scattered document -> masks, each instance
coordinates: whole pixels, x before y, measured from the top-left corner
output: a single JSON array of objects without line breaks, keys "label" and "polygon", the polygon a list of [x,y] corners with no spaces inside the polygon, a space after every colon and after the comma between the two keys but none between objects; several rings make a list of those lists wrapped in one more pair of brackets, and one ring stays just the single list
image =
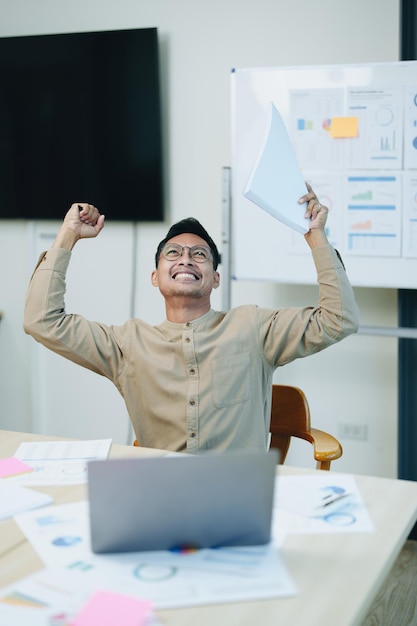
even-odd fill
[{"label": "scattered document", "polygon": [[15,521],[43,562],[47,566],[66,566],[70,563],[84,560],[90,553],[90,538],[88,508],[88,502],[84,500],[72,503],[48,506],[37,514],[25,513],[15,517]]},{"label": "scattered document", "polygon": [[45,506],[49,504],[53,503],[53,498],[48,495],[22,486],[15,483],[8,479],[0,478],[0,520],[5,519],[12,516],[17,515],[29,510]]},{"label": "scattered document", "polygon": [[14,456],[33,468],[33,472],[17,476],[12,479],[23,485],[60,485],[81,484],[87,482],[87,464],[90,460],[107,459],[111,445],[111,438],[102,440],[69,441],[24,442],[18,448]]},{"label": "scattered document", "polygon": [[[24,514],[15,518],[18,525],[45,564],[50,574],[50,580],[57,584],[57,572],[65,578],[65,590],[73,595],[103,589],[148,599],[156,609],[291,596],[298,592],[282,561],[279,552],[273,543],[257,546],[195,550],[134,552],[129,553],[98,555],[91,551],[88,514],[88,502],[49,506],[37,515]],[[12,593],[29,593],[20,586],[22,580],[6,591],[7,598]],[[46,601],[39,588],[37,597],[39,601]],[[44,571],[39,575],[45,581],[49,575]],[[2,603],[6,602],[0,592],[0,616]]]},{"label": "scattered document", "polygon": [[[161,626],[153,612],[149,612],[150,603],[140,598],[112,592],[103,588],[94,590],[85,587],[85,580],[78,572],[70,569],[52,568],[54,569],[44,569],[5,588],[0,591],[0,626],[85,626],[105,626],[110,623],[125,626]],[[112,612],[118,610],[119,619],[107,623],[103,618],[103,609],[109,618]],[[131,612],[127,619],[125,611]],[[102,605],[97,604],[101,601]]]},{"label": "scattered document", "polygon": [[299,167],[284,123],[275,105],[271,102],[269,112],[269,121],[266,135],[261,150],[244,191],[244,196],[256,204],[268,213],[291,228],[303,234],[309,230],[309,222],[305,217],[306,204],[299,204],[297,200],[307,192],[307,188]]},{"label": "scattered document", "polygon": [[55,593],[59,587],[73,600],[72,609],[79,607],[96,590],[104,590],[149,600],[157,610],[195,605],[292,596],[299,593],[281,558],[279,548],[286,534],[323,534],[373,532],[374,528],[353,476],[323,472],[319,475],[277,476],[272,529],[273,540],[265,546],[175,551],[157,551],[99,555],[92,553],[91,548],[87,501],[51,506],[17,516],[15,520],[47,567],[30,578],[18,582],[0,593],[0,615],[10,603],[10,598],[28,595],[53,610],[60,606],[48,598],[49,586],[53,581]]},{"label": "scattered document", "polygon": [[[104,597],[121,612],[119,603],[144,602],[143,609],[152,605],[156,609],[162,609],[270,598],[294,596],[299,592],[282,562],[277,544],[282,544],[283,531],[296,534],[373,532],[374,528],[353,476],[323,472],[319,475],[277,476],[273,518],[273,541],[263,546],[173,551],[154,551],[99,555],[92,553],[89,534],[88,501],[49,506],[17,515],[15,521],[45,564],[44,569],[5,588],[0,591],[0,626],[27,626],[43,626],[52,623],[84,625],[86,618],[103,607],[97,602]],[[137,622],[148,626],[157,626],[158,622],[152,612],[148,622]],[[9,478],[0,482],[15,487]]]},{"label": "scattered document", "polygon": [[273,525],[273,535],[277,534],[285,519],[289,533],[297,534],[314,533],[319,534],[342,533],[374,532],[374,528],[353,476],[345,475],[336,475],[330,472],[322,472],[323,475],[299,476],[278,476],[274,502]]}]

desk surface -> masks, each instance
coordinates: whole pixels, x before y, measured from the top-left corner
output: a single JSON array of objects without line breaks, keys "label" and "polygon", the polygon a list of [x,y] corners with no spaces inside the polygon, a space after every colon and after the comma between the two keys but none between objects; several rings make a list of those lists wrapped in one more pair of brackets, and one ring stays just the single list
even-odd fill
[{"label": "desk surface", "polygon": [[[216,623],[231,626],[252,626],[257,623],[267,626],[279,624],[296,624],[300,626],[313,626],[328,622],[344,626],[360,624],[390,568],[400,551],[417,517],[417,483],[357,475],[356,480],[375,527],[375,533],[331,535],[292,535],[287,538],[281,550],[282,557],[300,592],[296,597],[160,611],[156,612],[165,626],[211,626]],[[0,521],[0,588],[43,567],[44,565],[13,520]],[[0,457],[12,456],[22,441],[53,440],[58,438],[0,430]],[[86,486],[52,487],[38,488],[51,494],[57,504],[79,500],[86,497]],[[117,445],[112,445],[111,458],[164,455],[163,451]],[[278,472],[284,475],[313,473],[318,471],[279,466]]]}]

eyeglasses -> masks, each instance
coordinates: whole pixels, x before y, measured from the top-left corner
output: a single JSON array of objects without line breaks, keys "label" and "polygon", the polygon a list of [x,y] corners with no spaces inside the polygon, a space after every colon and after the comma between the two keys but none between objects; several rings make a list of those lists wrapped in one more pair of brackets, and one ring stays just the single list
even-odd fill
[{"label": "eyeglasses", "polygon": [[174,261],[180,258],[183,254],[185,249],[188,249],[190,256],[192,260],[198,263],[204,263],[212,259],[212,254],[210,248],[203,246],[182,246],[178,244],[173,243],[169,243],[162,247],[161,254],[165,259],[170,261]]}]

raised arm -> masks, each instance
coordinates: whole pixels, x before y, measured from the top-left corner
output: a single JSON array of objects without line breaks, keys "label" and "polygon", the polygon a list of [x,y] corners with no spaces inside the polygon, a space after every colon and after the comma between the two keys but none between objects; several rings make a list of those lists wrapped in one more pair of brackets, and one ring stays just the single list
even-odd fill
[{"label": "raised arm", "polygon": [[[309,223],[309,230],[304,236],[312,251],[312,256],[316,267],[319,290],[319,299],[315,306],[281,308],[276,311],[272,323],[267,318],[268,328],[267,339],[264,343],[264,351],[268,360],[276,366],[284,365],[296,359],[316,353],[356,332],[359,325],[359,312],[353,290],[339,254],[330,244],[326,236],[325,227],[329,209],[320,203],[311,186],[307,184],[307,193],[298,200],[300,204],[307,203],[305,216]],[[262,314],[261,308],[258,315]]]},{"label": "raised arm", "polygon": [[97,373],[104,375],[113,380],[117,377],[120,358],[120,351],[112,330],[103,324],[90,321],[78,314],[67,314],[65,308],[66,273],[74,246],[79,239],[96,237],[104,227],[104,217],[93,205],[83,204],[73,204],[67,213],[51,248],[41,254],[30,280],[26,297],[24,315],[24,330],[37,341],[53,351]]}]

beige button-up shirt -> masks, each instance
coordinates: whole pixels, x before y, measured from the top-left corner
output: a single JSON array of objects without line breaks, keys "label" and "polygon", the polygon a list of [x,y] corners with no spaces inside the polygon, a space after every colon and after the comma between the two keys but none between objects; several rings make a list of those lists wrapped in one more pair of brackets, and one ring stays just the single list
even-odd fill
[{"label": "beige button-up shirt", "polygon": [[31,279],[27,294],[24,330],[49,349],[111,380],[124,398],[136,435],[141,445],[177,451],[186,450],[192,453],[208,449],[266,449],[270,417],[272,376],[275,369],[298,358],[313,354],[341,340],[358,329],[358,311],[353,292],[342,264],[333,248],[327,245],[312,250],[318,276],[319,298],[318,306],[286,308],[273,310],[250,305],[237,307],[227,312],[209,311],[201,317],[187,323],[173,323],[167,320],[154,327],[136,318],[120,326],[109,326],[88,320],[77,314],[67,314],[64,309],[65,277],[71,253],[62,249],[54,248],[42,254]]}]

